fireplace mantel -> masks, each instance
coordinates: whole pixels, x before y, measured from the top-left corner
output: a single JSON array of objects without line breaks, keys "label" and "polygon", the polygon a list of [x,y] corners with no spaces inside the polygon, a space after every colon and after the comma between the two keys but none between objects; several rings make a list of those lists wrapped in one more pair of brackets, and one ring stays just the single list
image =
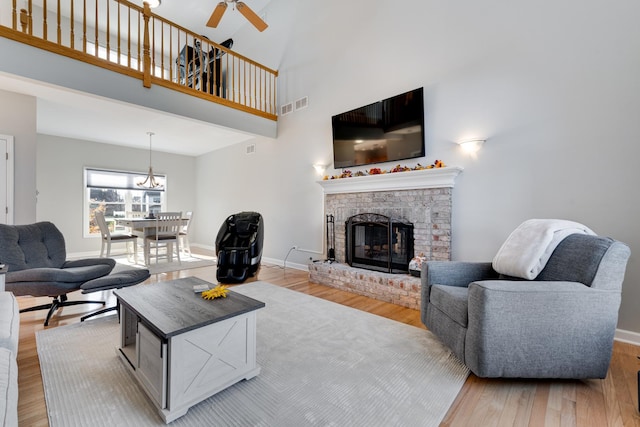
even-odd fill
[{"label": "fireplace mantel", "polygon": [[333,194],[367,192],[380,191],[389,191],[432,188],[453,187],[456,176],[464,170],[459,166],[446,166],[448,167],[401,172],[389,173],[318,181],[318,184],[322,186],[325,194]]}]

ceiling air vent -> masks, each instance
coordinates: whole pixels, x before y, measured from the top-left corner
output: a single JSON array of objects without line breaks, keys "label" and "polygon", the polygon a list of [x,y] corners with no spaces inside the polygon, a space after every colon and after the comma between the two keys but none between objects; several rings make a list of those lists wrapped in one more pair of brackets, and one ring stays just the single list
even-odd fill
[{"label": "ceiling air vent", "polygon": [[296,111],[307,107],[308,105],[308,97],[305,96],[305,97],[299,99],[295,101],[295,109]]},{"label": "ceiling air vent", "polygon": [[293,103],[288,103],[283,105],[282,104],[280,111],[280,115],[283,116],[288,114],[292,112],[293,110]]}]

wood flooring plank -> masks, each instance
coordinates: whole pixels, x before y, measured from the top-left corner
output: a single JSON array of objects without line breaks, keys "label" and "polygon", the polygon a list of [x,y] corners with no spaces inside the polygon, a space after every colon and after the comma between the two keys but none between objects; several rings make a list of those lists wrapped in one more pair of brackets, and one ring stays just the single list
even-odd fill
[{"label": "wood flooring plank", "polygon": [[529,426],[534,427],[538,427],[545,426],[546,422],[546,418],[549,399],[549,383],[546,381],[540,381],[536,383],[535,391],[533,395],[533,400],[531,416],[529,422]]},{"label": "wood flooring plank", "polygon": [[514,380],[510,382],[505,381],[503,386],[508,388],[508,395],[503,409],[498,422],[498,426],[527,427],[533,404],[532,394],[535,392],[535,386],[525,381]]},{"label": "wood flooring plank", "polygon": [[486,381],[477,377],[473,374],[470,374],[454,402],[442,421],[441,426],[452,427],[466,427],[478,406],[485,387]]},{"label": "wood flooring plank", "polygon": [[477,416],[477,418],[482,426],[498,426],[506,404],[509,391],[509,386],[504,381],[498,380],[493,380],[485,386],[480,403],[481,407],[483,408]]}]

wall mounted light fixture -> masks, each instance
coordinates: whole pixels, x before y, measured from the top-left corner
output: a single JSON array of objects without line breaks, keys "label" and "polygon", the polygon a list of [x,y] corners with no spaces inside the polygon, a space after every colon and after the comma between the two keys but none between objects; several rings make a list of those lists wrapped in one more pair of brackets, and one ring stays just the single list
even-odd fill
[{"label": "wall mounted light fixture", "polygon": [[313,165],[313,166],[315,170],[318,175],[323,176],[326,170],[327,166],[328,165],[317,163]]},{"label": "wall mounted light fixture", "polygon": [[486,140],[482,139],[468,139],[470,140],[465,140],[458,142],[457,142],[463,151],[470,154],[477,153],[480,149]]}]

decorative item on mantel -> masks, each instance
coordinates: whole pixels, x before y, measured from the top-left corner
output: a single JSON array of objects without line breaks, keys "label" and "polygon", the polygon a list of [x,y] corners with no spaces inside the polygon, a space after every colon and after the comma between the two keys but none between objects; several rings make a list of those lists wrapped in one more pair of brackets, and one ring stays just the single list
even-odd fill
[{"label": "decorative item on mantel", "polygon": [[345,170],[339,175],[334,175],[330,177],[326,174],[323,178],[323,180],[348,178],[360,176],[377,175],[389,173],[394,173],[410,171],[422,170],[447,167],[442,160],[436,160],[432,165],[424,166],[419,163],[414,167],[412,168],[405,166],[398,165],[388,171],[377,167],[369,169],[368,171],[356,171],[355,173],[350,170]]},{"label": "decorative item on mantel", "polygon": [[431,188],[453,188],[455,179],[464,169],[460,166],[445,166],[443,162],[438,162],[438,167],[435,166],[431,168],[423,167],[421,169],[413,168],[407,171],[394,173],[390,172],[385,173],[374,171],[374,174],[352,174],[344,179],[323,179],[315,182],[322,187],[325,194],[357,193],[357,192],[413,190]]}]

